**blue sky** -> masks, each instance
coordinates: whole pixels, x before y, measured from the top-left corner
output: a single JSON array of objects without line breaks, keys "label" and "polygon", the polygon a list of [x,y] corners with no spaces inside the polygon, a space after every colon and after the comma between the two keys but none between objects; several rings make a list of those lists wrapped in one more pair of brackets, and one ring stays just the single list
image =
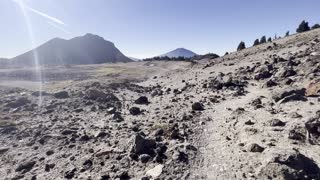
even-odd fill
[{"label": "blue sky", "polygon": [[[113,42],[127,56],[143,58],[162,54],[179,47],[184,47],[200,54],[211,52],[221,54],[227,51],[233,51],[241,40],[245,41],[250,46],[255,39],[264,35],[273,37],[276,33],[282,36],[288,30],[294,32],[299,23],[304,19],[309,21],[311,25],[320,22],[320,0],[270,0],[266,1],[258,0],[0,0],[0,19],[1,25],[0,42],[0,57],[13,57],[24,52],[53,38],[58,37],[69,39],[73,37],[90,33],[97,34]],[[29,18],[34,37],[34,45],[31,44],[25,18],[17,1],[23,1],[25,12]]]}]

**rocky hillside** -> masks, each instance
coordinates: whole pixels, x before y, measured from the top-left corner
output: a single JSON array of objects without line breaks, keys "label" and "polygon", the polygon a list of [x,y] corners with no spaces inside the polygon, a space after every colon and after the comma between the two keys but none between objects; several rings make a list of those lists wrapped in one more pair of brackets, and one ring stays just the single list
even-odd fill
[{"label": "rocky hillside", "polygon": [[[175,179],[320,179],[320,156],[319,152],[320,138],[320,108],[319,104],[320,80],[320,30],[314,30],[260,45],[211,60],[206,59],[198,62],[184,62],[190,64],[180,69],[155,73],[151,78],[136,83],[128,82],[109,83],[98,77],[84,83],[69,82],[64,88],[58,88],[45,92],[36,92],[24,89],[1,87],[0,120],[0,175],[6,179]],[[139,62],[151,67],[155,66],[155,62]],[[39,105],[39,95],[42,95],[40,108]]]},{"label": "rocky hillside", "polygon": [[86,35],[68,40],[57,38],[51,40],[42,45],[35,49],[18,56],[10,60],[12,64],[19,65],[34,65],[36,61],[35,56],[39,57],[38,58],[39,64],[44,65],[55,65],[78,64],[99,64],[104,63],[127,62],[131,62],[132,60],[128,58],[119,51],[112,42],[107,41],[100,37],[96,35],[90,34],[86,34]]}]

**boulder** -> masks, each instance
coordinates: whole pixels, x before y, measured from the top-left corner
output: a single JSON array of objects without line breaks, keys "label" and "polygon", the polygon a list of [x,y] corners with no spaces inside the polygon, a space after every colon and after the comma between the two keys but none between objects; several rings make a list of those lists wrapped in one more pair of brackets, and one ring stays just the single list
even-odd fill
[{"label": "boulder", "polygon": [[310,179],[320,179],[320,172],[319,168],[315,162],[311,159],[307,157],[299,152],[295,150],[278,150],[275,152],[269,152],[266,157],[268,158],[263,164],[258,173],[258,179],[274,179],[287,180]]},{"label": "boulder", "polygon": [[261,80],[269,78],[273,75],[272,74],[270,71],[273,69],[271,65],[264,65],[258,68],[257,69],[255,72],[255,74],[254,79],[257,80]]},{"label": "boulder", "polygon": [[139,134],[136,134],[133,140],[133,144],[131,148],[131,153],[133,153],[135,155],[147,154],[151,156],[153,156],[155,155],[156,141],[152,139],[148,139],[143,137]]},{"label": "boulder", "polygon": [[23,163],[19,164],[15,171],[18,172],[22,172],[23,174],[31,170],[36,163],[35,161],[27,161],[25,162],[21,162]]},{"label": "boulder", "polygon": [[276,77],[287,78],[288,77],[295,76],[297,74],[296,71],[292,70],[294,69],[288,68],[290,69],[285,68],[283,69],[281,69],[276,75]]},{"label": "boulder", "polygon": [[135,104],[142,104],[146,105],[149,104],[148,98],[146,96],[143,96],[139,97],[139,98],[135,100]]},{"label": "boulder", "polygon": [[320,119],[318,118],[313,118],[309,119],[305,124],[305,127],[308,133],[309,137],[308,136],[310,143],[315,144],[316,144],[320,145]]},{"label": "boulder", "polygon": [[89,88],[84,94],[84,98],[90,100],[96,101],[102,103],[107,103],[109,107],[112,107],[116,109],[121,109],[122,104],[121,103],[120,101],[114,94],[110,93],[106,93],[102,91],[95,88]]},{"label": "boulder", "polygon": [[61,91],[56,93],[55,93],[52,95],[56,98],[60,99],[64,99],[69,98],[69,93],[66,91]]},{"label": "boulder", "polygon": [[308,100],[304,97],[305,93],[305,90],[307,90],[303,88],[301,89],[296,89],[290,88],[292,89],[286,89],[279,91],[275,93],[274,93],[272,97],[275,102],[285,103],[291,101],[304,101]]},{"label": "boulder", "polygon": [[92,88],[88,90],[85,93],[85,98],[91,100],[103,100],[107,98],[107,95],[103,92],[95,88]]},{"label": "boulder", "polygon": [[7,104],[6,106],[12,108],[17,108],[28,104],[32,102],[27,98],[25,97],[21,97],[19,98],[14,101]]}]

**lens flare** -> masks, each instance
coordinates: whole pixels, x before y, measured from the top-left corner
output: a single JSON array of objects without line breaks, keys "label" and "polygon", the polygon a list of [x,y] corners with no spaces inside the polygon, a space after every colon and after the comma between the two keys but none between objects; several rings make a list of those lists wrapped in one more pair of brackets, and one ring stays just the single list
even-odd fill
[{"label": "lens flare", "polygon": [[33,51],[34,66],[36,75],[36,79],[39,83],[39,94],[38,107],[40,108],[42,104],[42,98],[43,82],[42,75],[41,66],[39,62],[39,58],[38,54],[36,50],[35,40],[34,33],[31,22],[30,18],[26,10],[26,7],[23,1],[21,0],[14,0],[19,6],[24,17],[28,31],[28,33]]}]

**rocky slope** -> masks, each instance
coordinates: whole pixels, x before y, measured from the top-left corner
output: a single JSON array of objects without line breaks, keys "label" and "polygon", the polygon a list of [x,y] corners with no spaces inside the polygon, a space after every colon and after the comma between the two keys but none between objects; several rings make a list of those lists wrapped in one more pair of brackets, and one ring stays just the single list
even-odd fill
[{"label": "rocky slope", "polygon": [[[224,56],[216,59],[191,62],[182,69],[159,72],[149,79],[136,83],[105,83],[102,77],[98,82],[87,82],[73,85],[71,81],[65,89],[55,89],[51,92],[35,92],[24,89],[1,87],[0,152],[0,175],[6,179],[225,179],[320,179],[320,156],[319,152],[320,138],[320,108],[319,104],[320,80],[320,29],[295,35]],[[40,93],[42,95],[40,108],[38,105]]]},{"label": "rocky slope", "polygon": [[[99,64],[104,63],[125,62],[129,62],[133,61],[124,55],[117,49],[113,43],[105,40],[101,37],[91,34],[86,34],[86,35],[68,40],[57,38],[51,40],[47,42],[35,49],[18,56],[10,60],[12,64],[19,65],[34,65],[38,59],[39,65],[54,65],[77,64]],[[37,59],[35,59],[36,55]]]}]

